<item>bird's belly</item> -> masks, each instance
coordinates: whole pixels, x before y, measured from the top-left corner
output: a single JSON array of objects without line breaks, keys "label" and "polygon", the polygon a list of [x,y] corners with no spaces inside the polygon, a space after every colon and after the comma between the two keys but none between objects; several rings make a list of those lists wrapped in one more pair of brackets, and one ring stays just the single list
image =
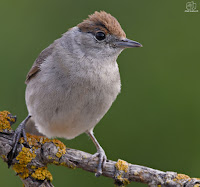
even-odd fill
[{"label": "bird's belly", "polygon": [[83,87],[80,85],[68,87],[68,89],[65,89],[61,86],[59,86],[52,88],[50,83],[50,85],[37,85],[30,82],[27,86],[26,93],[26,101],[29,113],[32,117],[35,122],[35,124],[39,131],[40,132],[48,137],[63,137],[69,139],[71,139],[93,128],[101,119],[108,110],[112,104],[118,94],[120,90],[120,83],[115,85],[109,86],[109,88],[101,87]]}]

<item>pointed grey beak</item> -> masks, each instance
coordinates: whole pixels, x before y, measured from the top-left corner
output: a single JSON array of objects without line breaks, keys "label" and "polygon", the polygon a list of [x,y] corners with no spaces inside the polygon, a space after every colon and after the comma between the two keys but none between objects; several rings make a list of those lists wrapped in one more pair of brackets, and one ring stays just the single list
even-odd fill
[{"label": "pointed grey beak", "polygon": [[124,48],[128,48],[139,47],[143,47],[142,44],[138,43],[138,42],[127,39],[125,39],[118,41],[114,42],[115,47]]}]

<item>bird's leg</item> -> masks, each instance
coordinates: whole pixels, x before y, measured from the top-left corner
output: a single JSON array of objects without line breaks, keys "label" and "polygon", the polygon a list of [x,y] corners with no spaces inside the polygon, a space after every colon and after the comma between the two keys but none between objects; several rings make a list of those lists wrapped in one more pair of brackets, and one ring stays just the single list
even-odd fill
[{"label": "bird's leg", "polygon": [[32,116],[28,115],[25,119],[25,120],[21,122],[15,131],[14,134],[12,141],[13,147],[9,154],[8,155],[8,167],[9,165],[9,168],[12,163],[13,158],[14,158],[18,142],[21,137],[25,137],[24,138],[25,143],[27,143],[27,139],[25,131],[25,126],[27,122],[30,118]]},{"label": "bird's leg", "polygon": [[106,155],[103,149],[100,145],[97,140],[93,134],[93,133],[92,129],[91,131],[88,131],[87,133],[90,137],[95,145],[97,149],[97,153],[95,153],[92,157],[92,158],[97,157],[99,157],[99,161],[97,169],[97,172],[95,174],[96,177],[99,177],[102,173],[102,168],[105,163],[107,159]]}]

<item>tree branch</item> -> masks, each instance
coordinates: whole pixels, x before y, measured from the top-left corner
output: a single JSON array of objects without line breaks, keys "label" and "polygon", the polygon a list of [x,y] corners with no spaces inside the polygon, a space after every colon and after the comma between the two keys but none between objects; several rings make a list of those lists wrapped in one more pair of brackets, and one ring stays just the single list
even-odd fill
[{"label": "tree branch", "polygon": [[[43,187],[53,187],[52,183],[52,175],[47,169],[47,164],[53,164],[75,169],[76,168],[82,168],[83,170],[95,173],[97,166],[98,162],[98,158],[90,159],[92,155],[88,153],[82,151],[69,148],[66,148],[64,144],[58,140],[55,139],[51,140],[43,136],[36,136],[27,134],[27,143],[25,143],[23,138],[21,138],[17,148],[17,152],[16,156],[13,160],[12,165],[13,170],[15,171],[22,181],[26,187],[34,187],[38,186]],[[182,174],[178,174],[175,172],[165,172],[157,170],[142,166],[130,164],[125,161],[119,159],[117,162],[109,160],[106,162],[103,168],[103,176],[108,177],[114,179],[114,183],[119,186],[124,186],[132,182],[138,182],[147,184],[151,187],[157,186],[162,187],[195,187],[200,186],[200,179],[196,178],[190,178],[189,176]],[[6,111],[2,111],[4,112],[0,112],[0,155],[5,162],[8,161],[7,157],[9,153],[12,149],[12,142],[13,132],[14,132],[11,128],[12,123],[16,122],[16,118]]]}]

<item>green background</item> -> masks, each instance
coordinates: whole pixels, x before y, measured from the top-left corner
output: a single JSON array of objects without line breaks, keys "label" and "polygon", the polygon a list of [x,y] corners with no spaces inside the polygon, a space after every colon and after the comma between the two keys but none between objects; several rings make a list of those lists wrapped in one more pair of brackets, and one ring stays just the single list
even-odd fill
[{"label": "green background", "polygon": [[[24,81],[27,73],[40,52],[70,28],[76,25],[96,10],[104,10],[112,14],[118,19],[129,38],[142,43],[144,47],[126,50],[119,56],[118,61],[122,82],[122,91],[109,111],[95,129],[95,135],[106,152],[109,159],[116,160],[120,158],[132,163],[146,166],[166,171],[174,171],[187,174],[193,177],[200,177],[200,140],[199,136],[200,126],[200,54],[200,0],[196,1],[199,12],[195,13],[184,13],[186,0],[173,1],[147,0],[128,0],[124,1],[108,0],[95,1],[95,0],[22,0],[17,1],[1,0],[0,5],[0,84],[0,110],[8,110],[18,116],[18,124],[26,117],[27,113],[24,97],[25,87]],[[53,185],[58,186],[113,186],[113,180],[105,177],[95,178],[93,173],[85,172],[80,169],[72,170],[63,167],[49,166],[54,178]],[[11,169],[7,169],[7,165],[0,160],[0,176],[1,186],[22,186],[21,182]],[[84,134],[70,141],[62,140],[67,146],[92,153],[96,151],[92,141]],[[133,183],[129,186],[147,186],[139,183]]]}]

